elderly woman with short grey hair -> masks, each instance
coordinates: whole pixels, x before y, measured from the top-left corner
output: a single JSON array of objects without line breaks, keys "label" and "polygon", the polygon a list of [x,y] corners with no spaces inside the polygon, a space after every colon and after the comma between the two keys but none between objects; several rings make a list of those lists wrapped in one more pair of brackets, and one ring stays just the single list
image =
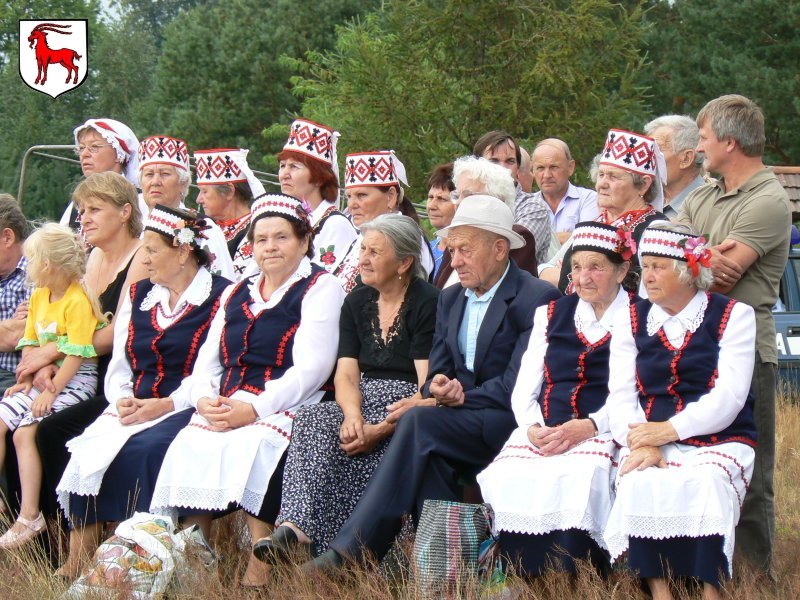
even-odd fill
[{"label": "elderly woman with short grey hair", "polygon": [[256,542],[254,555],[271,562],[286,560],[295,546],[308,547],[315,555],[323,552],[352,512],[383,455],[398,418],[411,405],[434,404],[433,399],[422,399],[419,389],[426,379],[434,329],[438,290],[425,281],[426,275],[420,261],[421,231],[411,218],[397,214],[384,214],[361,226],[360,271],[363,284],[346,297],[341,313],[338,359],[335,380],[336,403],[323,403],[300,410],[296,416],[284,476],[281,513],[277,522],[282,523],[270,537]]},{"label": "elderly woman with short grey hair", "polygon": [[605,527],[604,540],[614,561],[627,551],[627,565],[646,581],[655,600],[671,598],[668,577],[694,577],[704,584],[703,598],[719,598],[718,588],[731,571],[735,529],[752,471],[756,440],[751,383],[755,353],[755,319],[752,307],[707,290],[712,282],[709,250],[705,240],[686,226],[656,220],[642,234],[639,249],[643,282],[649,299],[630,304],[630,309],[615,320],[610,350],[608,411],[612,435],[621,447],[616,485],[616,497]]}]

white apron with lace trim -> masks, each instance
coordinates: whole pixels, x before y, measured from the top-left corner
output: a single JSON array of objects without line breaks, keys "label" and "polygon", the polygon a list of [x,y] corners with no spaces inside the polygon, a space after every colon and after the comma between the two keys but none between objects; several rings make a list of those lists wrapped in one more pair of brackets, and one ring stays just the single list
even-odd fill
[{"label": "white apron with lace trim", "polygon": [[512,434],[496,458],[477,478],[484,500],[491,505],[495,513],[496,530],[537,535],[559,530],[579,529],[587,532],[599,546],[606,548],[602,533],[613,502],[611,483],[616,472],[618,447],[609,432],[584,441],[561,455],[546,457],[528,440],[526,427],[519,427]]},{"label": "white apron with lace trim", "polygon": [[[604,534],[606,543],[613,561],[627,550],[629,537],[660,539],[720,535],[724,537],[723,550],[728,560],[729,575],[735,539],[735,529],[753,469],[754,450],[745,444],[733,442],[705,447],[698,447],[677,443],[672,443],[659,447],[668,468],[653,467],[616,477],[616,497]],[[631,452],[624,447],[620,452],[620,470]]]},{"label": "white apron with lace trim", "polygon": [[260,419],[253,423],[227,432],[213,432],[203,417],[195,413],[186,427],[179,433],[168,450],[159,474],[150,508],[154,514],[172,514],[177,507],[204,510],[224,510],[233,502],[252,514],[259,513],[271,477],[289,443],[294,412],[284,411]]}]

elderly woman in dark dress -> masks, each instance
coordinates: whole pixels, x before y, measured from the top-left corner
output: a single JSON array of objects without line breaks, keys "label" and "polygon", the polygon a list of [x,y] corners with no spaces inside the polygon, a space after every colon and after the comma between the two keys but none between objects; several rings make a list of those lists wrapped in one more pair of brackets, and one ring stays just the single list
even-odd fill
[{"label": "elderly woman in dark dress", "polygon": [[204,342],[211,322],[219,307],[219,296],[230,281],[207,272],[208,254],[199,247],[205,222],[184,211],[156,205],[148,217],[143,238],[144,263],[150,273],[150,278],[133,284],[116,316],[114,331],[115,344],[105,384],[106,409],[84,433],[66,444],[72,456],[57,490],[62,508],[72,523],[69,557],[58,573],[73,578],[80,572],[83,560],[95,550],[103,521],[122,521],[137,511],[146,512],[149,508],[153,487],[166,450],[176,435],[188,422],[193,411],[181,382],[191,372],[200,345]]},{"label": "elderly woman in dark dress", "polygon": [[342,308],[336,378],[336,403],[324,403],[303,409],[297,414],[284,477],[284,489],[279,528],[270,537],[255,543],[255,555],[270,561],[285,559],[293,545],[303,544],[317,554],[323,552],[353,510],[385,450],[399,414],[413,404],[434,403],[432,399],[422,401],[419,389],[427,375],[427,360],[432,344],[438,290],[426,282],[419,258],[421,249],[419,227],[408,217],[397,214],[384,214],[361,226],[360,271],[363,284],[348,295]]}]

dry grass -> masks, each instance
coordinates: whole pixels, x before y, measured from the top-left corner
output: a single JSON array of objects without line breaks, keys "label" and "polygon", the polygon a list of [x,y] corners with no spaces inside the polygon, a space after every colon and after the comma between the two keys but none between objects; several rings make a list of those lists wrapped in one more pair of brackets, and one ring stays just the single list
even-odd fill
[{"label": "dry grass", "polygon": [[[389,579],[379,570],[367,564],[353,569],[344,579],[306,578],[293,566],[274,568],[269,586],[257,592],[242,588],[238,583],[244,568],[245,556],[239,541],[237,516],[233,515],[217,522],[213,544],[222,558],[217,569],[212,572],[195,563],[189,577],[172,586],[168,594],[170,598],[206,598],[214,600],[233,600],[248,598],[315,600],[335,600],[341,598],[357,600],[416,600],[420,596],[402,574]],[[742,565],[736,565],[734,579],[726,589],[727,597],[750,600],[773,598],[800,599],[800,400],[795,392],[794,403],[788,400],[789,394],[784,392],[779,402],[776,475],[777,527],[774,568],[779,583],[772,585]],[[531,585],[511,576],[507,582],[508,592],[495,598],[527,600],[578,598],[586,600],[644,598],[635,579],[623,574],[616,574],[609,580],[602,580],[587,568],[575,580],[556,574],[549,575]],[[41,549],[17,557],[7,556],[0,559],[0,599],[35,598],[40,599],[59,598],[69,585],[52,577],[52,569]],[[452,597],[471,599],[485,598],[475,581],[465,581]],[[120,590],[113,597],[124,598],[129,595]]]}]

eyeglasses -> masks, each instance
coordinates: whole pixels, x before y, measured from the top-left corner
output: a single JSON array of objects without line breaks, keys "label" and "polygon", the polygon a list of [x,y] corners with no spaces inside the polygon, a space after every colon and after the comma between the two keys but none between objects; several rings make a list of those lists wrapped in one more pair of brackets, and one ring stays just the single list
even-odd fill
[{"label": "eyeglasses", "polygon": [[449,193],[450,201],[454,204],[458,204],[460,200],[462,200],[470,196],[479,194],[481,192],[476,192],[468,189],[462,191],[454,190]]},{"label": "eyeglasses", "polygon": [[87,146],[81,145],[74,148],[74,153],[79,157],[86,149],[92,154],[97,154],[101,149],[112,146],[109,144],[102,145],[100,144],[93,144],[95,145]]}]

